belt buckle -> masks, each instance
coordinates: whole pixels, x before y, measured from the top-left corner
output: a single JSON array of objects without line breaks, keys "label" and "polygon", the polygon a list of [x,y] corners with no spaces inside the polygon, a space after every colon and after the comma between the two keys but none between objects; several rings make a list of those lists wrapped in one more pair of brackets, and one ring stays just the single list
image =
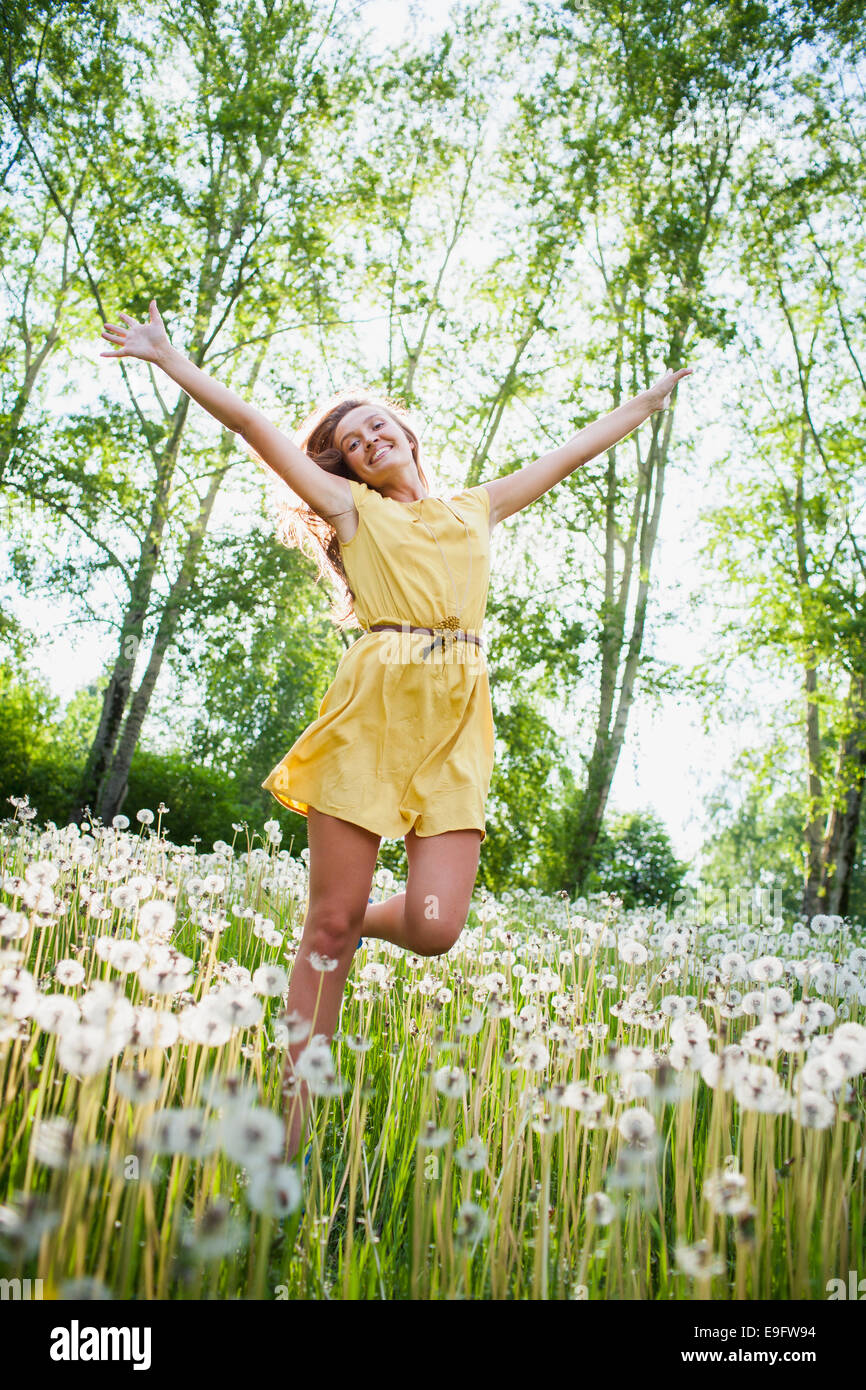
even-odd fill
[{"label": "belt buckle", "polygon": [[437,647],[442,647],[443,656],[447,656],[457,639],[456,634],[460,629],[460,620],[455,617],[448,617],[433,624],[432,630],[434,635],[431,643],[422,652],[422,659],[426,659]]},{"label": "belt buckle", "polygon": [[456,617],[446,617],[434,626],[434,631],[437,635],[433,642],[437,641],[441,644],[444,656],[450,653],[457,639],[456,635],[460,628],[460,620]]}]

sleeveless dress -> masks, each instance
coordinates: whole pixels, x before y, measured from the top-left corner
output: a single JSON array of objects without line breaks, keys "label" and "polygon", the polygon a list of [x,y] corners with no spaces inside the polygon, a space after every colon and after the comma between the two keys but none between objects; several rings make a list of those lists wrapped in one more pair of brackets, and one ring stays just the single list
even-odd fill
[{"label": "sleeveless dress", "polygon": [[494,732],[487,667],[483,651],[472,642],[436,643],[430,634],[368,630],[374,623],[387,622],[433,627],[449,616],[460,615],[463,630],[479,634],[486,610],[490,563],[489,494],[484,484],[466,489],[448,498],[426,497],[406,504],[387,497],[362,483],[349,480],[360,525],[350,541],[340,544],[344,567],[355,596],[355,612],[364,632],[345,652],[314,720],[262,784],[281,804],[306,816],[309,807],[361,826],[383,838],[403,838],[412,828],[421,838],[459,829],[478,829],[485,839],[485,805],[494,761]]}]

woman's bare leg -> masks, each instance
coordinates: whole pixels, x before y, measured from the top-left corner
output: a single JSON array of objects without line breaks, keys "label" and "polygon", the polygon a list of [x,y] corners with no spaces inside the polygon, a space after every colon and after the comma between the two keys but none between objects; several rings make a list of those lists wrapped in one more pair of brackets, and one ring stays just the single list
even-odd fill
[{"label": "woman's bare leg", "polygon": [[368,905],[361,932],[365,936],[383,939],[420,955],[437,955],[446,952],[456,941],[465,924],[476,878],[480,854],[481,834],[476,830],[459,830],[428,837],[418,837],[413,829],[405,837],[409,868],[405,893],[396,894],[381,903]]},{"label": "woman's bare leg", "polygon": [[[286,1010],[310,1023],[304,1037],[289,1046],[284,1079],[288,1096],[286,1159],[291,1160],[297,1153],[303,1141],[309,1104],[307,1084],[292,1081],[294,1064],[314,1033],[331,1037],[336,1028],[345,985],[364,920],[380,842],[379,836],[351,823],[309,808],[308,818],[309,862],[309,898],[302,937],[292,971]],[[338,962],[333,971],[317,971],[310,962],[311,952]]]},{"label": "woman's bare leg", "polygon": [[[294,1064],[313,1033],[331,1037],[335,1031],[346,981],[360,934],[386,940],[424,957],[446,953],[455,942],[465,925],[479,862],[481,836],[478,830],[453,831],[430,837],[419,837],[411,830],[405,838],[409,867],[406,890],[377,905],[368,903],[380,838],[362,828],[309,808],[310,881],[308,910],[288,992],[287,1010],[310,1022],[303,1038],[289,1047],[286,1070],[289,1093],[286,1156],[290,1161],[302,1146],[310,1098],[306,1083],[291,1081]],[[315,970],[308,960],[311,951],[337,960],[337,967],[328,973]]]}]

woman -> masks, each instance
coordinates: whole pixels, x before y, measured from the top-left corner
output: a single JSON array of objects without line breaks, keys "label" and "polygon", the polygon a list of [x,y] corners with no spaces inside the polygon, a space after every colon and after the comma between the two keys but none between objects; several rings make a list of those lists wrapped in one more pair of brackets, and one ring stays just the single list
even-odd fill
[{"label": "woman", "polygon": [[[287,1158],[301,1147],[309,1101],[306,1085],[291,1083],[294,1064],[313,1033],[331,1038],[359,934],[383,939],[421,955],[447,953],[465,925],[484,835],[484,808],[493,760],[493,729],[486,669],[479,633],[487,597],[490,532],[498,523],[529,505],[580,466],[620,441],[669,400],[672,389],[690,370],[667,371],[653,386],[575,435],[567,444],[514,473],[445,498],[430,497],[419,463],[418,441],[393,410],[368,399],[345,398],[320,414],[299,447],[235,394],[218,384],[171,347],[154,300],[146,324],[121,313],[122,325],[105,324],[102,336],[116,347],[104,357],[136,357],[154,363],[225,427],[237,433],[320,519],[325,568],[345,581],[364,635],[346,651],[316,720],[264,782],[281,803],[307,816],[309,827],[309,902],[288,994],[288,1010],[310,1026],[290,1047],[287,1064],[293,1100],[287,1122]],[[380,840],[404,835],[408,862],[407,890],[375,905],[368,901]]]}]

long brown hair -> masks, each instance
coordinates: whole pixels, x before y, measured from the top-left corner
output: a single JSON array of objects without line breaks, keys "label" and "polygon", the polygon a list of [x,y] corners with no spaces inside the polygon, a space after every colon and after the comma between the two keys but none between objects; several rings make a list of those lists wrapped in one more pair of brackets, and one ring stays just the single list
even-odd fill
[{"label": "long brown hair", "polygon": [[[285,483],[280,483],[275,504],[277,540],[288,547],[299,549],[316,562],[320,579],[327,579],[332,589],[332,618],[340,630],[360,626],[354,611],[354,595],[344,568],[336,529],[295,494]],[[429,492],[429,483],[420,463],[420,444],[403,407],[387,398],[373,397],[362,390],[339,394],[312,412],[297,431],[295,442],[308,457],[326,472],[360,482],[333,441],[337,427],[344,416],[361,405],[369,405],[380,409],[397,423],[406,435],[422,483]]]}]

